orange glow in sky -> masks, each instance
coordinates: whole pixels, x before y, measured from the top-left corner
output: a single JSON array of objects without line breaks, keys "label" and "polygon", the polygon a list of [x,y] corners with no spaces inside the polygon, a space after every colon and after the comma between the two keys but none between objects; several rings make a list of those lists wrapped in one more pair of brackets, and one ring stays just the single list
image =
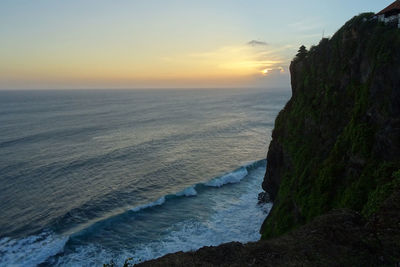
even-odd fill
[{"label": "orange glow in sky", "polygon": [[344,10],[340,1],[321,1],[311,0],[307,2],[290,0],[285,4],[276,1],[220,0],[187,1],[183,0],[117,0],[59,1],[3,0],[0,9],[0,89],[120,88],[185,87],[289,87],[289,76],[288,67],[299,46],[319,43],[322,31],[327,36],[334,33],[346,20],[363,11],[379,10],[385,2],[353,0]]}]

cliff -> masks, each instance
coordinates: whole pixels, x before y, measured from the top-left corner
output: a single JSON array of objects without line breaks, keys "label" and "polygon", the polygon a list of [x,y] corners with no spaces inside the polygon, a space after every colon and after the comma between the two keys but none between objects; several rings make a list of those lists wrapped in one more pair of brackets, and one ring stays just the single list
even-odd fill
[{"label": "cliff", "polygon": [[277,117],[267,158],[267,169],[263,186],[274,201],[274,206],[262,228],[263,238],[277,236],[309,221],[316,216],[336,208],[350,208],[369,218],[400,183],[399,175],[400,159],[400,49],[400,30],[395,27],[381,23],[373,18],[373,14],[369,13],[355,17],[348,22],[330,39],[322,39],[318,46],[312,47],[310,51],[299,53],[290,65],[292,89],[292,97]]},{"label": "cliff", "polygon": [[274,206],[261,228],[262,240],[250,244],[230,243],[215,247],[206,247],[194,252],[169,254],[159,259],[144,263],[143,266],[337,266],[363,266],[392,265],[400,263],[400,51],[400,30],[392,25],[385,25],[372,18],[374,14],[368,13],[355,17],[348,22],[330,39],[322,39],[320,43],[309,50],[301,49],[291,64],[292,97],[277,117],[267,158],[267,170],[262,187],[274,202]]}]

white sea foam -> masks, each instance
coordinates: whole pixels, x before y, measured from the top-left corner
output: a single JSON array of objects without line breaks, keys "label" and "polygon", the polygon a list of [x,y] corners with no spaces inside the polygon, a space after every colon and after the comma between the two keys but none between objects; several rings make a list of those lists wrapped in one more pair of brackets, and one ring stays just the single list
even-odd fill
[{"label": "white sea foam", "polygon": [[165,197],[162,197],[157,200],[153,202],[146,204],[141,205],[131,209],[133,212],[137,212],[141,210],[156,206],[159,206],[165,203]]},{"label": "white sea foam", "polygon": [[216,187],[220,187],[226,184],[238,183],[239,182],[248,174],[247,168],[243,167],[241,167],[241,168],[235,171],[224,175],[218,178],[212,180],[204,184],[207,186]]},{"label": "white sea foam", "polygon": [[[272,204],[257,205],[257,191],[255,191],[253,186],[257,184],[252,184],[248,191],[239,197],[238,201],[230,201],[226,202],[218,197],[217,198],[220,204],[215,207],[216,212],[207,221],[190,220],[179,223],[171,228],[176,229],[171,231],[168,235],[163,237],[159,242],[154,242],[140,247],[130,255],[134,258],[134,263],[159,257],[169,253],[180,251],[189,251],[198,249],[204,246],[215,246],[223,243],[236,241],[245,243],[260,240],[259,229],[268,212],[272,206]],[[259,172],[258,175],[263,175],[263,172]]]},{"label": "white sea foam", "polygon": [[[159,240],[139,244],[133,249],[127,250],[113,251],[94,245],[79,247],[75,253],[59,259],[58,266],[83,266],[100,265],[108,262],[112,259],[118,265],[122,265],[125,259],[129,258],[133,258],[132,263],[137,263],[160,257],[166,254],[181,251],[189,251],[198,249],[204,246],[215,246],[223,243],[235,241],[246,243],[247,242],[256,241],[260,239],[259,228],[273,204],[268,203],[263,205],[257,205],[257,195],[258,191],[253,189],[261,183],[265,168],[259,168],[251,172],[252,179],[245,186],[238,197],[224,197],[223,195],[215,194],[210,195],[212,201],[214,211],[212,216],[205,220],[189,219],[170,226],[167,235],[160,235]],[[235,192],[230,193],[236,196]]]},{"label": "white sea foam", "polygon": [[194,186],[190,186],[192,187],[189,187],[180,192],[176,193],[176,196],[184,196],[188,197],[195,196],[197,195],[197,191],[196,191]]},{"label": "white sea foam", "polygon": [[[248,175],[248,171],[247,168],[253,165],[258,162],[250,162],[245,165],[231,173],[228,173],[220,177],[211,180],[208,182],[202,184],[210,187],[221,187],[227,184],[231,184],[238,183]],[[164,204],[166,200],[165,196],[153,202],[141,205],[130,210],[137,212],[151,207],[158,206]],[[183,190],[175,194],[175,195],[179,197],[183,196],[187,197],[196,196],[197,192],[194,185],[186,188]]]},{"label": "white sea foam", "polygon": [[260,240],[259,228],[272,206],[271,203],[260,205],[257,204],[257,197],[258,191],[254,190],[254,187],[259,185],[262,180],[265,168],[259,168],[251,174],[253,179],[246,185],[246,189],[238,199],[234,198],[226,199],[217,194],[212,197],[216,204],[214,207],[215,212],[207,221],[190,220],[184,221],[171,227],[171,232],[160,240],[140,247],[131,254],[135,262],[143,261],[159,257],[169,253],[180,251],[189,251],[198,249],[204,246],[215,246],[223,243],[236,241],[245,243]]},{"label": "white sea foam", "polygon": [[68,241],[68,237],[57,236],[51,233],[43,232],[43,233],[17,240],[16,239],[4,238],[0,240],[0,266],[35,266],[45,261],[50,257],[62,252],[67,241]]},{"label": "white sea foam", "polygon": [[[265,168],[262,167],[248,171],[247,167],[242,167],[235,171],[212,180],[203,185],[214,187],[221,187],[226,184],[239,182],[246,176],[252,177],[243,185],[245,189],[237,199],[235,192],[235,198],[216,194],[209,195],[213,204],[213,215],[205,221],[192,219],[179,222],[171,226],[168,234],[160,236],[161,240],[138,244],[134,249],[113,251],[94,243],[75,247],[74,252],[57,258],[56,265],[61,266],[86,266],[101,265],[108,262],[112,259],[120,265],[128,258],[133,257],[133,263],[135,263],[159,257],[169,253],[194,250],[204,246],[213,246],[232,241],[246,242],[255,241],[260,239],[259,228],[272,204],[257,205],[257,191],[253,189],[261,183]],[[45,233],[18,240],[6,238],[0,239],[0,266],[34,266],[43,262],[62,251],[68,239],[67,237],[60,237],[50,233]],[[167,197],[162,197],[153,202],[135,207],[131,210],[135,212],[152,207],[164,205]],[[191,186],[179,192],[175,196],[197,196],[196,186]]]}]

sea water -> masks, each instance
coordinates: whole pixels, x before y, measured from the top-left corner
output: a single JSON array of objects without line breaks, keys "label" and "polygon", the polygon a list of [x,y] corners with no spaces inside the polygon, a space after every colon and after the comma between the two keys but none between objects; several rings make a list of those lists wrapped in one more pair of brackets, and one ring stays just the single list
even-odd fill
[{"label": "sea water", "polygon": [[102,265],[112,260],[119,264],[129,257],[134,263],[158,257],[172,252],[193,250],[201,247],[233,241],[247,242],[259,239],[259,229],[270,208],[270,204],[258,205],[257,200],[266,166],[265,158],[275,117],[291,95],[288,91],[252,89],[202,90],[130,90],[0,91],[0,235],[0,265],[33,266],[37,265],[80,266]]}]

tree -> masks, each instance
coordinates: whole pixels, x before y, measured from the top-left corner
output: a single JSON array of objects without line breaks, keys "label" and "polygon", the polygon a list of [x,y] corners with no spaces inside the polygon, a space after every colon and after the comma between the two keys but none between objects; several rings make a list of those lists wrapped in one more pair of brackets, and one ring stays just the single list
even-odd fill
[{"label": "tree", "polygon": [[306,57],[304,56],[306,56],[308,52],[305,46],[303,44],[299,49],[297,54],[296,55],[296,59],[302,59]]}]

